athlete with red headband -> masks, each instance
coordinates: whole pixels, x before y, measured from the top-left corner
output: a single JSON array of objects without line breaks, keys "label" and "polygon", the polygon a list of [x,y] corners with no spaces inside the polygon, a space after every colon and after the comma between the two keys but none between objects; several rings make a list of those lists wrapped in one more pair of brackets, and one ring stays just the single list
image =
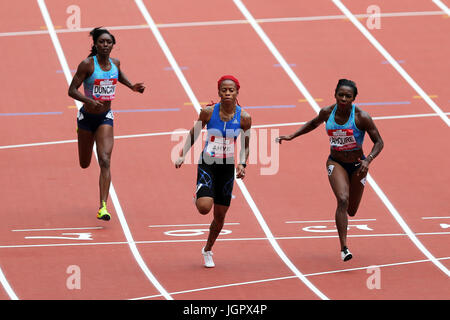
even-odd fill
[{"label": "athlete with red headband", "polygon": [[[83,107],[79,110],[77,118],[77,127],[79,162],[82,168],[88,168],[91,161],[94,142],[96,143],[100,172],[99,184],[100,194],[100,207],[96,218],[108,221],[111,217],[106,208],[111,178],[110,163],[114,140],[113,129],[113,114],[111,110],[111,102],[115,97],[115,93],[117,82],[122,83],[133,91],[143,93],[145,86],[141,83],[132,84],[127,78],[121,69],[119,60],[109,56],[116,42],[114,37],[107,29],[95,28],[90,33],[93,39],[93,43],[90,55],[80,63],[70,85],[68,92],[69,96],[84,103]],[[78,90],[82,83],[84,87],[84,95]]]},{"label": "athlete with red headband", "polygon": [[[251,117],[238,103],[237,98],[240,87],[239,81],[231,75],[221,76],[218,82],[218,94],[221,100],[218,104],[210,105],[200,111],[198,119],[190,131],[179,157],[174,164],[179,169],[184,162],[185,156],[196,140],[204,127],[207,126],[207,140],[199,160],[197,171],[197,183],[195,201],[196,207],[200,214],[207,215],[214,206],[214,217],[209,229],[209,235],[205,246],[202,250],[205,267],[215,267],[211,250],[224,224],[225,217],[230,205],[234,181],[234,174],[236,169],[236,178],[244,179],[246,164],[249,154],[249,145],[251,122]],[[236,141],[242,130],[241,139],[242,146],[240,154],[236,155]],[[235,168],[235,159],[239,155],[239,161]]]}]

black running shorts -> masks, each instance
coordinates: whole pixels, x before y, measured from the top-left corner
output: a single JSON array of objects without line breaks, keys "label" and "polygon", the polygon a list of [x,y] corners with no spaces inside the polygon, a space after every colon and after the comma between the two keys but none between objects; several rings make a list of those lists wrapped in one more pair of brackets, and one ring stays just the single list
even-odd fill
[{"label": "black running shorts", "polygon": [[230,206],[234,181],[235,171],[235,167],[234,163],[225,163],[219,164],[215,163],[209,164],[203,162],[198,164],[197,175],[196,198],[207,197],[211,197],[214,199],[214,203],[219,205]]}]

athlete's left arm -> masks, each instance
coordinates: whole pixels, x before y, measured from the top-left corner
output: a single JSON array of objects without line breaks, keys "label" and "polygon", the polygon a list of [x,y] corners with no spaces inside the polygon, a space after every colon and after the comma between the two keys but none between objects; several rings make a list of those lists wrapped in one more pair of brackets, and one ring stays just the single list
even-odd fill
[{"label": "athlete's left arm", "polygon": [[363,172],[368,170],[369,165],[378,155],[382,150],[384,146],[384,142],[373,120],[367,112],[360,110],[358,117],[358,126],[361,130],[365,130],[374,144],[371,151],[368,155],[365,160],[360,160],[361,164],[362,164],[358,172]]},{"label": "athlete's left arm", "polygon": [[236,177],[242,179],[245,175],[245,167],[242,165],[247,163],[249,155],[249,148],[251,127],[252,121],[250,116],[245,110],[241,110],[241,130],[242,128],[241,137],[241,148],[239,158],[239,162],[236,169]]},{"label": "athlete's left arm", "polygon": [[129,81],[127,77],[121,69],[120,67],[120,63],[119,59],[113,58],[111,58],[116,66],[117,66],[119,75],[118,77],[118,81],[126,86],[132,90],[136,92],[138,92],[143,93],[145,88],[144,84],[143,83],[139,83],[133,84]]}]

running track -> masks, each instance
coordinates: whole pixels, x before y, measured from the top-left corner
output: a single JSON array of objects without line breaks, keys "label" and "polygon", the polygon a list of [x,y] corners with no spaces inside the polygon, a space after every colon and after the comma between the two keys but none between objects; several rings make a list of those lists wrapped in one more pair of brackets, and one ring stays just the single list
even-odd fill
[{"label": "running track", "polygon": [[[0,299],[136,299],[229,300],[268,299],[272,300],[333,299],[449,299],[450,218],[448,157],[450,98],[448,94],[449,16],[432,0],[378,1],[382,16],[380,29],[368,30],[365,15],[372,1],[282,1],[237,0],[233,1],[124,1],[42,0],[36,1],[0,3],[0,37],[2,66],[0,120],[0,164],[2,180],[2,224],[0,228]],[[170,155],[181,139],[171,139],[173,130],[189,130],[202,104],[216,98],[216,79],[230,72],[241,80],[240,102],[249,109],[256,130],[253,144],[255,164],[248,166],[246,181],[235,183],[233,200],[224,229],[214,248],[216,268],[204,270],[200,251],[212,216],[199,216],[192,203],[196,166],[187,164],[175,171]],[[339,77],[356,80],[360,93],[356,101],[373,116],[385,142],[385,149],[372,165],[369,180],[358,215],[350,220],[349,245],[355,258],[346,263],[340,261],[337,234],[333,224],[335,204],[326,176],[327,142],[322,128],[279,148],[278,163],[275,149],[267,163],[260,142],[270,143],[276,135],[289,133],[316,114],[317,109],[333,103],[333,90]],[[114,104],[116,138],[112,161],[113,193],[108,203],[114,218],[108,223],[96,221],[98,166],[95,160],[87,170],[78,168],[75,125],[76,103],[67,96],[68,81],[81,60],[88,55],[90,45],[89,30],[97,26],[109,27],[118,41],[113,53],[132,82],[142,81],[148,86],[144,95],[135,94],[121,86]],[[81,30],[67,30],[67,8],[75,3],[81,10]],[[67,287],[72,266],[79,269],[81,289]],[[377,266],[380,288],[368,288],[371,266]],[[372,144],[367,136],[365,146],[368,153]],[[261,174],[276,167],[275,174]]]}]

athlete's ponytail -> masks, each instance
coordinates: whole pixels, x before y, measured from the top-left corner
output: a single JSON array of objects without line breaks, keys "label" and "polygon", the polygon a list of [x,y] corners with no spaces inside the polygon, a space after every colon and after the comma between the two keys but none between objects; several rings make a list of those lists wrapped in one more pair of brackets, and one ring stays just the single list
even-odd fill
[{"label": "athlete's ponytail", "polygon": [[98,27],[91,30],[91,31],[89,35],[93,38],[93,44],[91,48],[91,51],[88,57],[91,57],[96,55],[97,53],[97,49],[95,45],[97,40],[102,34],[106,33],[110,35],[114,44],[116,44],[116,42],[115,38],[108,30],[104,29],[101,28],[103,27]]}]

